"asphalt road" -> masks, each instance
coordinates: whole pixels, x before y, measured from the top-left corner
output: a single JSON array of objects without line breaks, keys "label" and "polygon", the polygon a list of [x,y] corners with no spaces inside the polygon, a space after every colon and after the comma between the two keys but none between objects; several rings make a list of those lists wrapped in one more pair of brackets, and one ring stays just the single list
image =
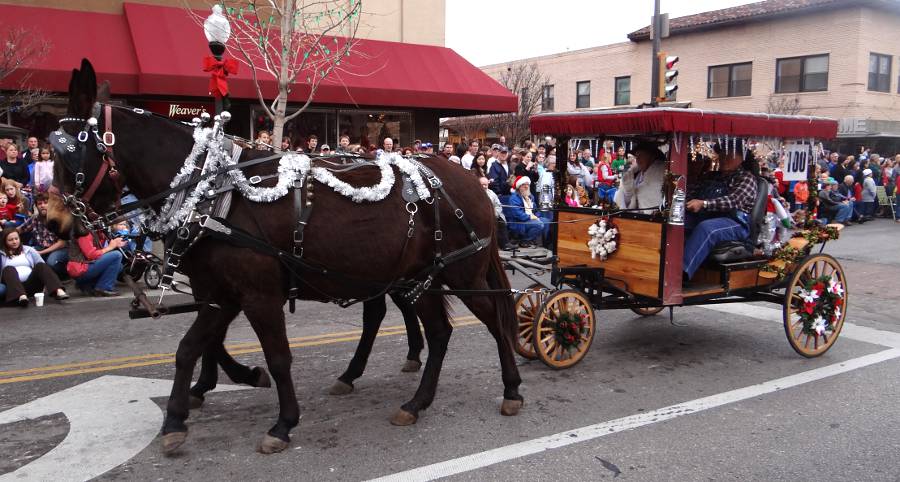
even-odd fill
[{"label": "asphalt road", "polygon": [[[327,389],[349,362],[360,325],[361,308],[302,303],[287,322],[294,349],[294,380],[303,416],[286,453],[264,456],[254,452],[255,444],[276,418],[277,402],[273,389],[254,389],[210,394],[203,408],[191,413],[189,439],[179,455],[162,457],[157,442],[133,447],[128,417],[94,417],[114,435],[81,446],[73,466],[91,468],[104,441],[136,453],[99,479],[361,480],[394,475],[410,481],[445,475],[451,480],[629,479],[634,480],[900,480],[900,414],[896,413],[900,384],[900,320],[897,315],[900,225],[882,220],[846,229],[842,238],[825,249],[841,261],[849,277],[848,329],[829,353],[811,361],[797,356],[786,342],[775,305],[732,305],[675,309],[677,327],[664,314],[644,319],[624,310],[598,312],[598,334],[584,362],[566,371],[553,371],[538,362],[519,360],[526,403],[519,417],[499,416],[502,388],[495,344],[487,331],[458,304],[454,331],[435,403],[413,427],[392,427],[387,419],[416,389],[419,375],[399,372],[406,351],[403,330],[388,328],[378,339],[367,371],[352,394],[342,397],[327,396]],[[100,300],[76,298],[62,306],[50,301],[44,308],[0,308],[0,413],[90,382],[102,387],[110,375],[169,380],[173,373],[172,354],[193,317],[179,314],[158,320],[127,320],[127,299]],[[76,423],[60,412],[0,425],[0,479],[23,480],[13,472],[40,465],[65,438],[75,439]],[[264,361],[245,318],[233,323],[228,342],[240,361],[254,366]],[[400,314],[390,306],[385,327],[402,326]],[[121,395],[98,388],[95,399],[110,401]],[[152,398],[160,410],[152,415],[161,423],[166,396]],[[60,464],[58,479],[75,475]],[[80,408],[100,410],[100,404]]]}]

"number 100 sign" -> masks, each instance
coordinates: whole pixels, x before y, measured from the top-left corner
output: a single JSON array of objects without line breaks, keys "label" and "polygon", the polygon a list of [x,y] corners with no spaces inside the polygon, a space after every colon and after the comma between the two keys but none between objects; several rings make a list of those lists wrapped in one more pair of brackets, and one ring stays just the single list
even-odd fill
[{"label": "number 100 sign", "polygon": [[811,153],[810,144],[791,143],[793,144],[787,144],[785,151],[784,181],[798,181],[807,180],[808,170],[810,166]]}]

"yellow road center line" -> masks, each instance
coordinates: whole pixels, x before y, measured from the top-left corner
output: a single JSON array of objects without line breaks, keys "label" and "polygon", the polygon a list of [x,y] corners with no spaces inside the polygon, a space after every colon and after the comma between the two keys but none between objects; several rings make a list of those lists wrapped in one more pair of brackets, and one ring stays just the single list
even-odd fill
[{"label": "yellow road center line", "polygon": [[[28,369],[0,372],[0,385],[102,372],[131,368],[174,363],[175,353],[165,353],[163,354],[151,354],[92,361],[32,368]],[[289,347],[294,348],[318,346],[354,341],[358,341],[362,331],[356,330],[293,338],[289,339]],[[257,343],[248,343],[231,344],[225,347],[231,355],[238,355],[261,352],[263,348]],[[380,329],[377,337],[405,334],[405,325],[395,325]],[[481,323],[473,316],[467,316],[451,320],[454,327],[461,327]]]}]

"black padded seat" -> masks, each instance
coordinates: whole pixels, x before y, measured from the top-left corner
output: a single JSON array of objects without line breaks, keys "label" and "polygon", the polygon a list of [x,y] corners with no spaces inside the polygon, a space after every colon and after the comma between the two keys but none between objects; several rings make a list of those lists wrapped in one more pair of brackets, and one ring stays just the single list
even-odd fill
[{"label": "black padded seat", "polygon": [[719,244],[714,247],[710,254],[710,259],[718,263],[724,263],[745,260],[753,257],[757,239],[765,223],[769,189],[769,182],[764,178],[757,176],[757,197],[750,215],[750,223],[749,236],[748,240],[727,241]]}]

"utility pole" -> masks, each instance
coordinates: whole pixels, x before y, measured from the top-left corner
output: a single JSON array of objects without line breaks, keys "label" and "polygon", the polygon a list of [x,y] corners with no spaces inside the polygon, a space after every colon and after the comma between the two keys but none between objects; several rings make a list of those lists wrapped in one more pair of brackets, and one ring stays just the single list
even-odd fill
[{"label": "utility pole", "polygon": [[654,0],[654,12],[651,29],[652,41],[651,83],[651,89],[650,104],[654,107],[659,106],[657,101],[659,81],[659,64],[658,53],[660,50],[661,31],[660,0]]}]

